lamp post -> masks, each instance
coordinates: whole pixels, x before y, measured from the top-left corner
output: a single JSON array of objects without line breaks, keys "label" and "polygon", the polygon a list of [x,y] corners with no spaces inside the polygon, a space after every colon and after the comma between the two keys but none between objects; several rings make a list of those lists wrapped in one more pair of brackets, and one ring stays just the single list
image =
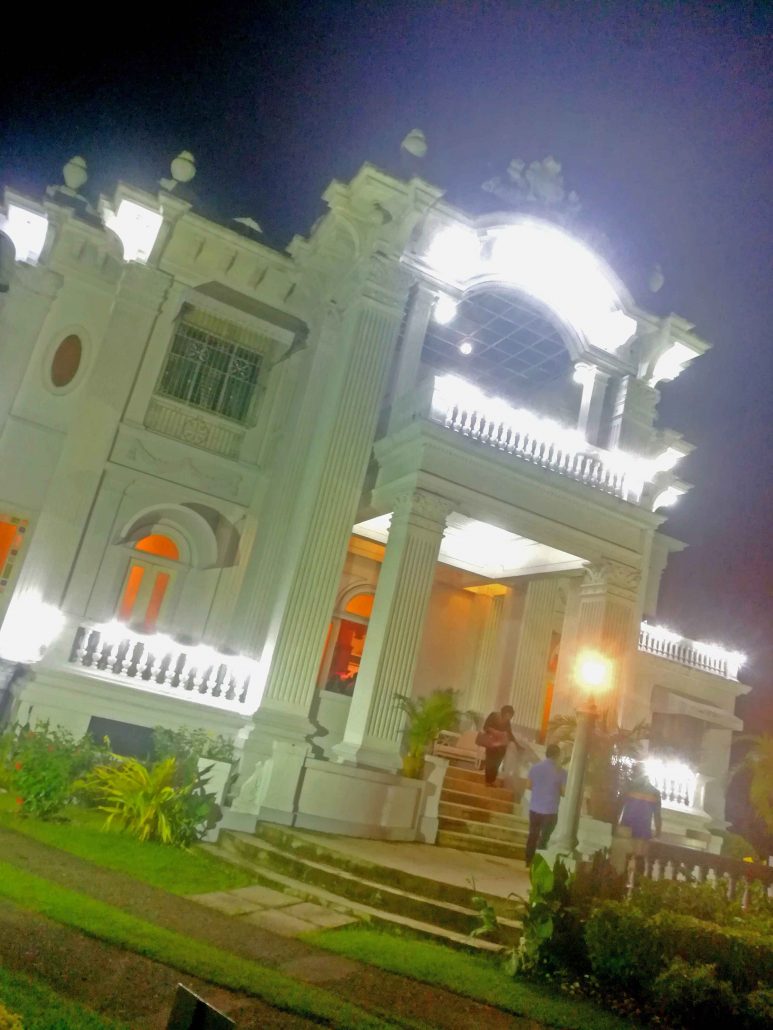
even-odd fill
[{"label": "lamp post", "polygon": [[608,688],[611,681],[611,661],[598,652],[583,651],[578,656],[574,672],[575,679],[584,696],[584,702],[577,708],[577,726],[557,832],[550,845],[551,853],[573,853],[577,844],[577,836],[583,796],[584,780],[591,738],[598,713],[595,702],[595,694]]}]

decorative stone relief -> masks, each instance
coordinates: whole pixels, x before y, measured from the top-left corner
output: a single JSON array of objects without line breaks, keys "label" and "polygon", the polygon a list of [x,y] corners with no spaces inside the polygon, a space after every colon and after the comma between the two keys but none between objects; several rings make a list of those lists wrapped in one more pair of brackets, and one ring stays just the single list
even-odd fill
[{"label": "decorative stone relief", "polygon": [[454,509],[454,504],[446,498],[420,490],[416,490],[397,495],[394,502],[394,512],[393,517],[409,517],[414,516],[426,521],[437,525],[444,526],[448,516]]},{"label": "decorative stone relief", "polygon": [[178,482],[191,479],[207,492],[237,497],[242,481],[242,476],[237,473],[225,473],[217,474],[201,468],[190,457],[182,461],[166,460],[155,455],[137,440],[133,440],[127,450],[124,458],[135,467]]},{"label": "decorative stone relief", "polygon": [[598,588],[606,590],[614,590],[634,593],[638,588],[641,578],[640,570],[612,561],[600,561],[602,562],[586,566],[583,587]]}]

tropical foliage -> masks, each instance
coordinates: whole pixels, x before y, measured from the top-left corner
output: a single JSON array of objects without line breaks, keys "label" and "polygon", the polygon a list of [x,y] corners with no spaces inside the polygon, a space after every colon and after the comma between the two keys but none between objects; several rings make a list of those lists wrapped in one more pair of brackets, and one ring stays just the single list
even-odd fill
[{"label": "tropical foliage", "polygon": [[462,714],[457,706],[458,697],[457,692],[450,690],[437,690],[423,697],[414,698],[399,694],[395,696],[395,706],[407,716],[407,722],[405,738],[408,755],[416,759],[422,759],[429,747],[441,731],[456,729]]},{"label": "tropical foliage", "polygon": [[165,844],[185,846],[196,840],[211,810],[211,799],[204,791],[204,779],[183,778],[176,759],[169,757],[148,767],[131,757],[110,765],[95,766],[76,786],[86,798],[107,814],[106,827],[116,824],[142,841],[158,841]]},{"label": "tropical foliage", "polygon": [[773,734],[765,734],[755,737],[740,738],[751,744],[742,762],[735,769],[733,775],[745,770],[749,775],[749,799],[753,808],[764,824],[768,833],[773,835]]}]

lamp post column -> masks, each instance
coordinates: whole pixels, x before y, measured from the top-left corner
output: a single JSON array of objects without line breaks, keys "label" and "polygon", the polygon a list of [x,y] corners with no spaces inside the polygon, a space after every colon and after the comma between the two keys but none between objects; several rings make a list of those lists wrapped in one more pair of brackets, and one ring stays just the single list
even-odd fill
[{"label": "lamp post column", "polygon": [[584,780],[590,745],[598,711],[592,698],[586,705],[578,710],[576,731],[563,803],[560,809],[558,824],[553,838],[550,843],[550,850],[555,853],[572,853],[577,845],[578,829],[583,797]]}]

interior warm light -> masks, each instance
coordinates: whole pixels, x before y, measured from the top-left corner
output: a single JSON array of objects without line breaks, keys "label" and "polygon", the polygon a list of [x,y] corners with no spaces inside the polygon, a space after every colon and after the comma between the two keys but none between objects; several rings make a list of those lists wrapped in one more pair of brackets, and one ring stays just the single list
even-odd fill
[{"label": "interior warm light", "polygon": [[458,312],[458,307],[457,303],[453,298],[446,294],[440,294],[435,303],[433,310],[433,320],[442,325],[446,325],[451,323],[455,318]]},{"label": "interior warm light", "polygon": [[16,260],[33,264],[37,263],[45,243],[48,227],[48,220],[46,215],[9,202],[6,215],[0,227],[5,234],[12,240],[16,253]]},{"label": "interior warm light", "polygon": [[584,651],[578,656],[575,667],[575,677],[580,687],[591,693],[606,690],[611,685],[612,673],[612,665],[611,661],[598,652],[590,651]]},{"label": "interior warm light", "polygon": [[27,664],[37,662],[45,651],[55,640],[63,628],[65,620],[63,615],[55,605],[45,603],[37,592],[32,592],[13,599],[0,629],[0,656],[7,661]]},{"label": "interior warm light", "polygon": [[117,212],[105,211],[105,225],[117,234],[122,243],[125,261],[137,261],[143,263],[147,261],[151,253],[163,220],[160,213],[127,199],[121,199]]},{"label": "interior warm light", "polygon": [[648,386],[654,386],[661,381],[670,381],[677,377],[688,362],[697,356],[695,350],[680,342],[676,341],[669,348],[656,362]]},{"label": "interior warm light", "polygon": [[467,356],[472,355],[473,348],[472,344],[468,340],[464,340],[459,346],[459,350],[462,355]]}]

